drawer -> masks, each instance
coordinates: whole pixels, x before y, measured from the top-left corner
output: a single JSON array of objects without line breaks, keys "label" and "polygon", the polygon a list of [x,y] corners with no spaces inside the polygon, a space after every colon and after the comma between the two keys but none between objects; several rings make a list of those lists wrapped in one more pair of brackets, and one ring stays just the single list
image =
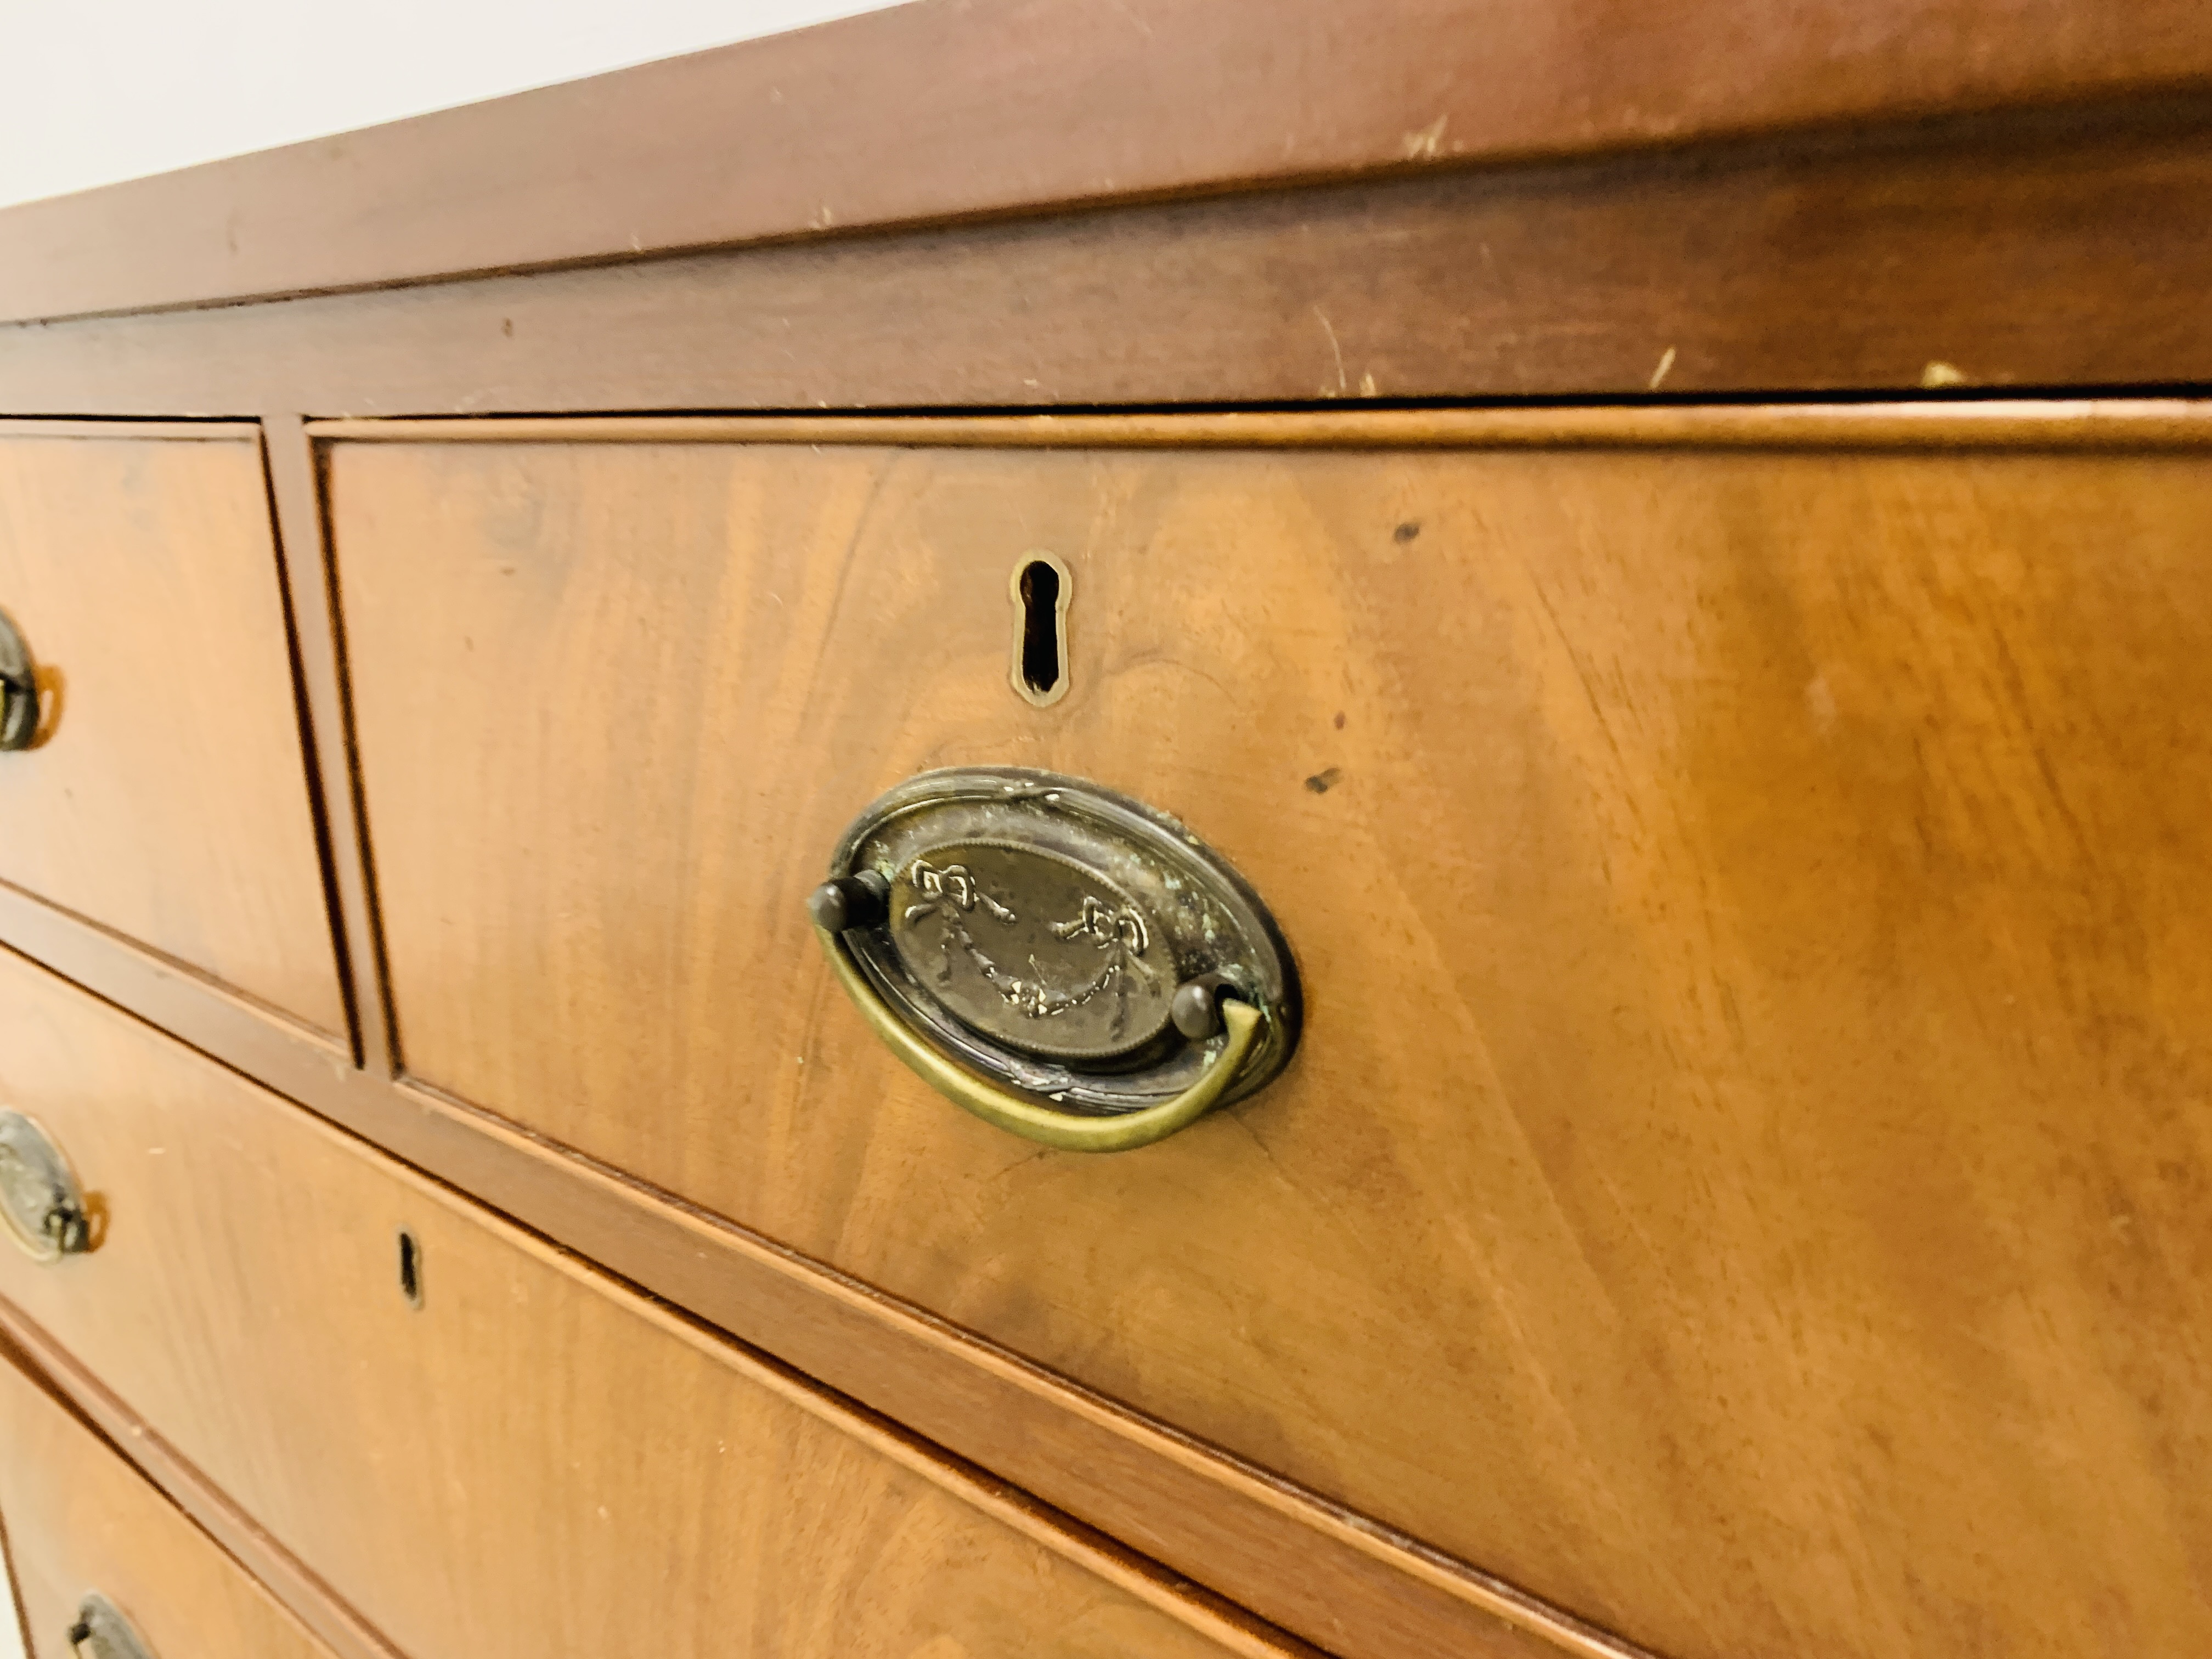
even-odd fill
[{"label": "drawer", "polygon": [[256,428],[159,428],[159,436],[85,435],[131,429],[0,425],[0,610],[27,645],[40,680],[44,732],[33,748],[0,754],[0,878],[212,976],[292,1018],[334,1035],[347,1029],[303,754],[281,578]]},{"label": "drawer", "polygon": [[[328,483],[398,1042],[407,1073],[787,1243],[1663,1651],[2180,1651],[2212,1641],[2212,1504],[2194,1477],[2212,1397],[2202,1231],[2212,979],[2201,896],[2212,889],[2212,585],[2205,416],[2182,410],[1980,409],[1065,422],[1043,439],[1017,423],[501,422],[326,429]],[[1252,881],[1296,952],[1308,1001],[1304,1042],[1283,1079],[1156,1146],[1111,1158],[1036,1150],[948,1107],[872,1039],[821,962],[802,906],[848,822],[877,793],[927,768],[1028,766],[1094,781],[1175,814]],[[1066,685],[1042,707],[1012,687],[1010,576],[1042,552],[1067,570]]]},{"label": "drawer", "polygon": [[24,1373],[0,1357],[0,1516],[27,1628],[30,1659],[76,1659],[67,1641],[88,1593],[96,1593],[126,1620],[150,1659],[328,1659],[329,1652],[222,1551],[97,1436]]},{"label": "drawer", "polygon": [[1069,1659],[1299,1653],[1187,1596],[1149,1566],[1062,1530],[1048,1512],[654,1306],[175,1043],[14,958],[0,957],[0,1098],[33,1114],[71,1162],[101,1223],[96,1249],[42,1266],[12,1250],[0,1265],[0,1296],[101,1379],[134,1413],[411,1659],[485,1659],[561,1653],[793,1656],[1035,1655]]}]

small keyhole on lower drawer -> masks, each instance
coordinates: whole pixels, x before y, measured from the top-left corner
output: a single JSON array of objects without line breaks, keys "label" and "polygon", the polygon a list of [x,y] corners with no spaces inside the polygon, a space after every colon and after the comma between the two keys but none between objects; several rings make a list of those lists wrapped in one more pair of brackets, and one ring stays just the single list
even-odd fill
[{"label": "small keyhole on lower drawer", "polygon": [[421,1250],[418,1242],[411,1233],[403,1228],[398,1234],[398,1273],[400,1288],[404,1297],[410,1306],[419,1310],[422,1305]]},{"label": "small keyhole on lower drawer", "polygon": [[1016,617],[1013,684],[1027,701],[1042,707],[1057,701],[1066,692],[1067,653],[1065,631],[1070,584],[1066,568],[1054,558],[1032,555],[1017,568],[1013,586]]}]

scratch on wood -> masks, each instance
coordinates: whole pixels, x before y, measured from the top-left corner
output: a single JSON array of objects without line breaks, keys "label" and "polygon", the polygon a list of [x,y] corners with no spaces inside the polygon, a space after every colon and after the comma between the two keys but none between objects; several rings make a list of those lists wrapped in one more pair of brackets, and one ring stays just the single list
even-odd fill
[{"label": "scratch on wood", "polygon": [[1116,9],[1137,30],[1143,37],[1150,39],[1153,32],[1148,21],[1125,0],[1116,0]]},{"label": "scratch on wood", "polygon": [[1676,348],[1670,345],[1662,354],[1648,383],[1648,391],[1657,392],[1670,372],[1676,360]]},{"label": "scratch on wood", "polygon": [[1320,390],[1320,395],[1326,397],[1338,396],[1347,391],[1349,385],[1339,341],[1332,325],[1319,307],[1312,307],[1328,338],[1334,362],[1337,386],[1333,389],[1325,385]]},{"label": "scratch on wood", "polygon": [[1416,131],[1409,131],[1403,136],[1404,153],[1407,159],[1419,160],[1437,159],[1442,153],[1442,143],[1449,116],[1439,115],[1431,125]]},{"label": "scratch on wood", "polygon": [[1832,730],[1838,717],[1838,705],[1823,674],[1816,672],[1805,687],[1804,697],[1807,707],[1818,731],[1825,737]]}]

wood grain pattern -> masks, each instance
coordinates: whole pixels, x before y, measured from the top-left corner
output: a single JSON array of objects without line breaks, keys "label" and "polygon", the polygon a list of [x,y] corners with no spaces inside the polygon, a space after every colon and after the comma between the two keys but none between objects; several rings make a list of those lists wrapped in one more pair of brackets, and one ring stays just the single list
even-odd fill
[{"label": "wood grain pattern", "polygon": [[4,433],[9,438],[46,437],[94,441],[119,438],[172,440],[234,443],[252,435],[237,422],[222,420],[191,419],[171,421],[149,420],[15,419],[5,422]]},{"label": "wood grain pattern", "polygon": [[115,434],[15,434],[0,422],[0,604],[25,635],[45,681],[48,735],[34,749],[0,757],[0,879],[117,929],[326,1032],[346,1031],[302,753],[282,591],[257,435],[250,428],[196,441]]},{"label": "wood grain pattern", "polygon": [[278,1543],[242,1512],[48,1334],[0,1297],[0,1356],[42,1383],[132,1462],[138,1472],[194,1522],[338,1659],[401,1659],[382,1637]]},{"label": "wood grain pattern", "polygon": [[1973,386],[2212,383],[2212,338],[2199,296],[2212,286],[2212,118],[2201,101],[2108,119],[2069,114],[1829,141],[1333,186],[481,281],[46,327],[0,326],[0,410],[156,416],[295,411],[324,416],[1268,403],[1335,398],[1455,398],[1917,387],[1938,362]]},{"label": "wood grain pattern", "polygon": [[[998,1485],[658,1307],[34,969],[0,963],[0,1092],[35,1112],[69,1152],[106,1217],[100,1247],[55,1268],[0,1262],[0,1296],[45,1329],[413,1659],[550,1652],[1144,1655],[1288,1655],[1309,1651]],[[404,1227],[420,1243],[422,1307],[410,1307],[397,1284],[395,1238]]]},{"label": "wood grain pattern", "polygon": [[301,292],[1115,198],[1462,161],[1606,150],[2017,105],[2166,94],[2212,82],[2212,27],[2187,0],[1799,0],[1745,17],[1711,4],[1655,6],[1624,0],[1404,0],[1349,9],[1328,0],[938,1],[0,212],[0,318],[39,318]]},{"label": "wood grain pattern", "polygon": [[[434,1091],[359,1071],[342,1056],[231,994],[66,915],[0,887],[0,933],[15,949],[702,1320],[769,1351],[814,1377],[1328,1650],[1364,1659],[1427,1659],[1439,1652],[1510,1659],[1567,1653],[1579,1659],[1637,1659],[1631,1646],[1500,1580],[1222,1453],[738,1226]],[[161,1443],[143,1433],[135,1443],[154,1479],[270,1583],[312,1577]],[[72,1399],[114,1434],[137,1420],[61,1349],[0,1305],[0,1328],[11,1328],[50,1376],[72,1377]],[[380,1658],[340,1616],[333,1623],[327,1587],[303,1583],[287,1601],[347,1656]]]},{"label": "wood grain pattern", "polygon": [[1390,450],[1499,448],[1901,450],[1923,454],[1958,449],[2058,447],[2071,452],[2202,448],[2212,400],[2183,398],[2039,398],[1953,403],[1878,402],[1848,404],[1500,407],[1468,410],[1348,410],[899,417],[894,429],[880,416],[583,416],[560,419],[336,419],[307,423],[314,440],[414,443],[776,444],[931,447]]},{"label": "wood grain pattern", "polygon": [[[858,1276],[1664,1651],[2182,1651],[2208,1633],[2203,1597],[2203,1266],[2187,1242],[2204,1163],[2203,1003],[2212,978],[2186,900],[2212,872],[2199,817],[2212,758],[2187,711],[2212,690],[2212,604],[2195,571],[2212,489],[2200,455],[1978,451],[1031,452],[518,443],[332,445],[334,520],[403,1053],[412,1073]],[[880,788],[928,765],[1033,763],[1097,779],[1176,811],[1236,860],[1273,904],[1305,969],[1310,1035],[1285,1083],[1158,1149],[1107,1161],[1037,1153],[959,1116],[876,1052],[811,957],[800,901],[844,821]],[[1037,712],[1004,686],[1006,570],[1042,546],[1076,570],[1071,695]]]},{"label": "wood grain pattern", "polygon": [[156,1656],[222,1655],[232,1659],[331,1659],[327,1650],[109,1447],[15,1365],[0,1361],[0,1508],[27,1616],[33,1659],[73,1659],[65,1637],[85,1592],[97,1589],[123,1611]]}]

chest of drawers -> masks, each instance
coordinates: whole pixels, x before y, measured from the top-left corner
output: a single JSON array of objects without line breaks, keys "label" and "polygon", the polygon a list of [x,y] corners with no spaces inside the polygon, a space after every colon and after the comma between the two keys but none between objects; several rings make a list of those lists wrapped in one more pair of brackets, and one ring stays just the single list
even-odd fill
[{"label": "chest of drawers", "polygon": [[[1146,7],[1122,34],[1073,9],[920,7],[1,217],[0,472],[0,606],[15,641],[0,793],[0,1193],[22,1249],[0,1260],[0,1515],[34,1659],[169,1655],[1294,1656],[2184,1655],[2207,1644],[2205,1185],[2212,629],[2203,183],[2210,35],[2180,15],[2080,15],[2060,52],[1960,7],[1899,11],[1968,45],[1892,58],[1807,19],[1760,33],[1752,80],[1698,78],[1692,15],[1535,40],[1462,5],[1387,8],[1361,35],[1328,8]],[[1231,106],[1300,122],[1259,150],[1179,79],[1198,60],[1231,69]],[[404,234],[366,236],[374,191],[423,187]],[[1079,132],[1034,84],[1048,70],[1106,112]]]}]

